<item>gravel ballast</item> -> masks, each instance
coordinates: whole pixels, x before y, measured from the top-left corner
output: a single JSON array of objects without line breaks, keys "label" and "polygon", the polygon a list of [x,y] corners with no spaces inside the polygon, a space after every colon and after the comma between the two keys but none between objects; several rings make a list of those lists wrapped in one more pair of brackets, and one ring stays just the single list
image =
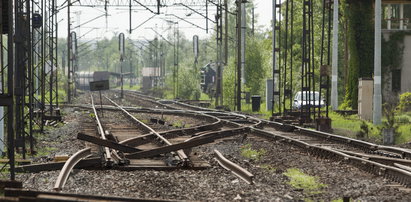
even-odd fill
[{"label": "gravel ballast", "polygon": [[[337,200],[346,197],[362,201],[411,201],[411,195],[409,190],[385,179],[365,172],[346,163],[319,158],[312,156],[300,149],[291,146],[285,143],[266,140],[249,134],[247,139],[242,143],[240,137],[231,138],[211,144],[199,146],[192,150],[199,158],[210,163],[211,168],[203,170],[180,169],[169,171],[143,170],[135,171],[120,171],[112,169],[102,170],[73,170],[62,192],[127,197],[190,200],[230,201],[234,200],[257,201],[292,201],[303,200],[326,201]],[[68,115],[64,118],[66,125],[48,130],[43,138],[38,140],[38,147],[50,147],[57,148],[44,159],[51,158],[57,154],[73,154],[79,149],[84,147],[84,142],[76,140],[76,134],[81,128],[81,121],[89,115],[80,111],[76,112],[68,108],[63,111]],[[35,190],[51,191],[60,171],[50,171],[46,172],[17,174],[17,179],[23,181],[23,187]],[[291,186],[289,177],[283,175],[289,168],[296,168],[308,175],[316,177],[325,186],[316,193],[311,193],[306,190]],[[214,149],[218,150],[227,158],[251,172],[254,176],[254,184],[249,185],[233,174],[220,166],[214,158]],[[244,146],[256,151],[264,151],[262,156],[257,160],[246,158],[241,153]]]}]

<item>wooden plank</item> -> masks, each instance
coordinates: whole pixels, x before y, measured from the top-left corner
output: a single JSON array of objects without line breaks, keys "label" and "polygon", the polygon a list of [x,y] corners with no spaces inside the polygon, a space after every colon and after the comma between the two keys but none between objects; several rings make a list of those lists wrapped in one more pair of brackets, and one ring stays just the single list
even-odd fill
[{"label": "wooden plank", "polygon": [[142,158],[146,158],[151,157],[170,152],[175,151],[182,149],[189,148],[200,145],[210,143],[214,141],[212,138],[199,138],[194,140],[190,141],[162,147],[144,151],[134,153],[126,155],[127,158],[135,159]]},{"label": "wooden plank", "polygon": [[152,199],[130,198],[126,197],[106,196],[99,196],[93,195],[79,194],[69,193],[57,192],[37,191],[24,189],[6,188],[5,191],[4,195],[7,197],[37,197],[41,195],[41,197],[43,197],[47,195],[52,196],[59,196],[74,197],[80,199],[98,200],[113,201],[178,201],[176,200],[156,199]]},{"label": "wooden plank", "polygon": [[207,133],[201,136],[199,136],[193,139],[186,142],[179,143],[150,150],[143,151],[130,154],[126,155],[126,157],[132,159],[145,158],[152,157],[157,155],[166,153],[183,149],[190,148],[201,145],[210,143],[217,139],[228,137],[251,131],[249,130],[251,129],[247,127],[245,128],[236,128],[238,129],[229,130],[214,132]]},{"label": "wooden plank", "polygon": [[[31,162],[31,160],[25,159],[15,159],[15,162],[18,164],[23,165],[30,164]],[[9,159],[0,159],[0,163],[9,163]]]},{"label": "wooden plank", "polygon": [[83,133],[78,133],[77,138],[78,139],[86,141],[102,146],[108,147],[122,152],[129,153],[133,153],[142,151],[143,150],[131,147],[108,140],[104,140],[100,138],[92,136],[87,135]]}]

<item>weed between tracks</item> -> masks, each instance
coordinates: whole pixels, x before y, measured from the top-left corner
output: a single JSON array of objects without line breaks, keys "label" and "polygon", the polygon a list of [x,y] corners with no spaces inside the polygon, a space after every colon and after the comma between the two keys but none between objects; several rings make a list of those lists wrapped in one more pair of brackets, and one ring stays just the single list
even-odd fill
[{"label": "weed between tracks", "polygon": [[241,147],[241,155],[246,158],[259,161],[264,154],[265,156],[266,150],[263,149],[255,150],[251,148],[251,144],[246,144]]},{"label": "weed between tracks", "polygon": [[322,193],[321,189],[327,187],[327,185],[325,184],[320,183],[316,177],[308,175],[296,168],[290,168],[283,174],[288,177],[290,180],[289,184],[293,187],[297,189],[303,189],[304,192],[311,195],[318,194]]}]

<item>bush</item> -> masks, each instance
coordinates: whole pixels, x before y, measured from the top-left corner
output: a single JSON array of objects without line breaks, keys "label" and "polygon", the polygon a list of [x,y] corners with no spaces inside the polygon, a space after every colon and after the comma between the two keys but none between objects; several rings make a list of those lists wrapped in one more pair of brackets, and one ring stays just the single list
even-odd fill
[{"label": "bush", "polygon": [[357,134],[357,138],[361,139],[368,138],[369,136],[369,134],[370,130],[366,122],[364,121],[362,121],[360,126],[360,130]]},{"label": "bush", "polygon": [[404,115],[400,115],[395,117],[395,121],[400,124],[407,124],[411,123],[411,117],[407,115],[403,114]]},{"label": "bush", "polygon": [[407,92],[400,95],[399,106],[398,104],[399,110],[401,110],[403,112],[407,112],[411,111],[411,92]]}]

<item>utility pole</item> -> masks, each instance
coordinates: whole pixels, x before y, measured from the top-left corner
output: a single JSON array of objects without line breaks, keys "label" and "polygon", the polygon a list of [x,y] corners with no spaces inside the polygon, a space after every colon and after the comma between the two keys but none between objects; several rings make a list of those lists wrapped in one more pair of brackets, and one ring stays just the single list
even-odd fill
[{"label": "utility pole", "polygon": [[382,108],[381,84],[381,0],[376,0],[375,3],[375,36],[374,59],[374,84],[373,107],[373,122],[376,126],[377,125],[381,124]]},{"label": "utility pole", "polygon": [[224,19],[225,17],[225,35],[224,39],[225,47],[225,53],[224,55],[225,59],[224,61],[226,66],[228,62],[228,5],[227,0],[224,0],[225,15]]},{"label": "utility pole", "polygon": [[124,33],[120,33],[119,36],[119,43],[120,59],[120,70],[121,86],[121,100],[124,96],[123,87],[123,65],[125,50],[125,38]]},{"label": "utility pole", "polygon": [[216,95],[215,106],[220,106],[223,104],[222,91],[222,63],[223,65],[222,58],[222,52],[223,32],[223,26],[222,22],[223,22],[222,10],[222,6],[221,1],[220,1],[217,6],[216,25],[217,29],[216,44],[217,49],[216,54],[217,57],[216,62],[217,67],[216,78]]},{"label": "utility pole", "polygon": [[272,105],[272,115],[274,115],[275,109],[275,89],[276,73],[278,76],[278,72],[276,70],[276,33],[275,29],[276,25],[276,0],[272,0],[272,71],[273,69],[272,77],[273,75],[272,82],[272,101],[271,99]]},{"label": "utility pole", "polygon": [[255,30],[254,32],[255,28],[254,26],[256,25],[254,25],[255,21],[254,7],[252,7],[252,29],[251,33],[253,37],[254,35]]},{"label": "utility pole", "polygon": [[67,0],[68,5],[67,8],[67,19],[68,23],[67,36],[67,59],[68,77],[67,75],[68,81],[67,95],[68,97],[68,103],[71,103],[71,83],[72,85],[71,78],[71,72],[72,74],[70,59],[71,61],[71,41],[70,18],[70,12],[71,0]]},{"label": "utility pole", "polygon": [[333,110],[337,110],[338,108],[338,34],[339,26],[338,22],[339,22],[338,18],[339,18],[338,14],[339,8],[339,0],[334,0],[333,19],[333,40],[332,61],[332,76],[331,97],[331,105]]},{"label": "utility pole", "polygon": [[241,111],[241,78],[242,64],[241,43],[241,35],[242,30],[241,29],[242,11],[241,6],[242,2],[241,1],[243,0],[238,0],[236,1],[237,11],[237,24],[236,22],[237,30],[237,90],[236,101],[237,111]]},{"label": "utility pole", "polygon": [[245,75],[245,57],[246,35],[246,15],[245,2],[242,2],[241,5],[241,76],[242,74],[241,80],[242,84],[246,85],[245,84],[246,82]]}]

